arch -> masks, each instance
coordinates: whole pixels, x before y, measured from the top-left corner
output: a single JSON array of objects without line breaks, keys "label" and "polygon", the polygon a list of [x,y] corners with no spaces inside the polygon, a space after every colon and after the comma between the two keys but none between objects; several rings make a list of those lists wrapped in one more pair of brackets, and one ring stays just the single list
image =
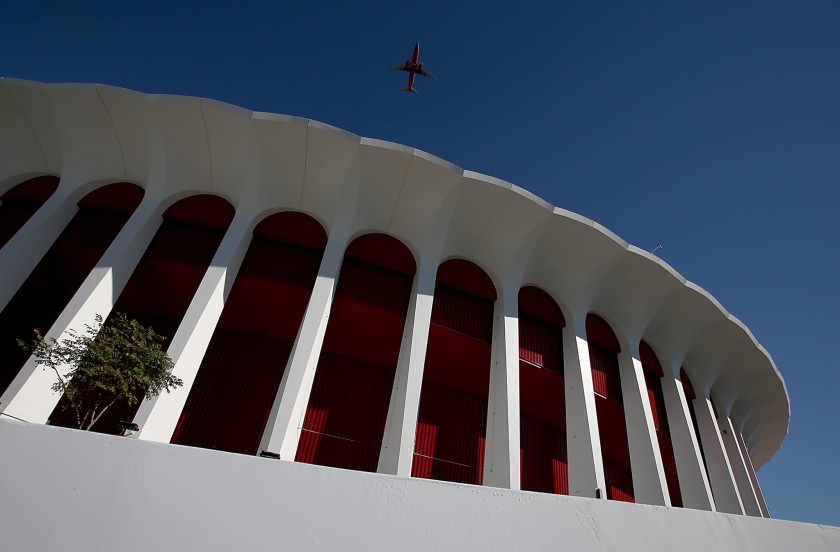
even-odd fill
[{"label": "arch", "polygon": [[254,228],[253,235],[171,439],[171,443],[252,455],[256,453],[317,276],[327,239],[325,229],[309,215],[287,211],[268,216]]},{"label": "arch", "polygon": [[379,233],[358,236],[347,247],[340,271],[329,319],[297,450],[296,461],[364,471],[376,471],[415,273],[414,259],[407,247],[394,237]]},{"label": "arch", "polygon": [[482,484],[483,475],[492,336],[496,291],[488,275],[475,264],[462,259],[451,259],[441,264],[438,268],[420,400],[412,472],[413,477]]},{"label": "arch", "polygon": [[661,455],[667,485],[672,506],[683,506],[671,434],[667,416],[661,380],[664,376],[664,372],[656,354],[648,343],[642,339],[639,345],[639,350],[654,427]]},{"label": "arch", "polygon": [[607,493],[609,499],[634,502],[634,494],[625,413],[623,403],[618,356],[620,349],[617,337],[607,322],[597,314],[591,313],[587,315],[585,323],[593,382]]},{"label": "arch", "polygon": [[14,235],[49,198],[55,191],[59,184],[59,177],[46,175],[29,179],[13,187],[0,196],[0,249],[4,246]]},{"label": "arch", "polygon": [[[33,329],[38,328],[46,332],[51,327],[140,202],[145,192],[138,185],[122,182],[103,186],[89,193],[78,202],[79,209],[0,314],[0,356],[3,360],[0,370],[0,394],[7,389],[26,361],[29,355],[15,344],[17,338],[30,339]],[[58,182],[42,180],[36,192],[48,196],[46,188]],[[29,195],[33,190],[23,190]]]},{"label": "arch", "polygon": [[[166,347],[170,345],[180,323],[234,215],[234,207],[224,199],[218,196],[204,194],[189,196],[178,201],[164,211],[161,224],[114,305],[112,313],[120,312],[152,328],[166,339]],[[103,414],[91,430],[103,433],[115,433],[117,421],[132,420],[139,406],[139,402],[130,408],[127,404],[116,404]],[[74,426],[74,418],[67,407],[66,399],[62,398],[50,417],[51,425]]]},{"label": "arch", "polygon": [[568,494],[568,463],[565,406],[565,388],[563,358],[562,328],[566,325],[560,306],[542,289],[532,286],[521,287],[518,296],[519,312],[520,436],[520,451],[521,489],[558,494]]}]

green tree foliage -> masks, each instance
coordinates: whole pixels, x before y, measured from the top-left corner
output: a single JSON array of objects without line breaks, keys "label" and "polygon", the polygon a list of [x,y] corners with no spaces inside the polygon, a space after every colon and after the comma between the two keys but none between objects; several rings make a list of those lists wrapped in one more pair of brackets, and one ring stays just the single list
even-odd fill
[{"label": "green tree foliage", "polygon": [[118,402],[125,402],[130,405],[136,404],[142,395],[148,399],[180,386],[184,383],[171,374],[173,363],[162,346],[165,338],[123,314],[116,313],[105,324],[98,314],[94,325],[86,325],[86,332],[79,334],[70,329],[68,337],[59,340],[45,338],[39,329],[34,329],[34,338],[28,343],[18,339],[19,345],[36,357],[38,364],[55,372],[57,380],[52,386],[53,390],[64,394],[76,415],[77,429],[89,430],[111,406]]}]

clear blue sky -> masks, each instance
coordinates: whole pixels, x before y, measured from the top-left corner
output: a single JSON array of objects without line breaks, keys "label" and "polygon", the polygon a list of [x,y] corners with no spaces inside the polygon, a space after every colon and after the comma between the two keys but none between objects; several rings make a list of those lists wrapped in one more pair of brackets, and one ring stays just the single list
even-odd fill
[{"label": "clear blue sky", "polygon": [[[840,364],[837,352],[840,304],[840,222],[840,1],[659,2],[582,0],[547,2],[256,2],[104,1],[53,2],[9,0],[0,19],[0,75],[50,82],[99,82],[149,92],[203,96],[258,110],[313,118],[358,134],[415,146],[466,168],[514,182],[552,203],[594,219],[644,250],[663,244],[660,255],[686,277],[708,290],[733,314],[743,320],[772,355],[785,378],[793,404],[790,431],[781,451],[759,474],[774,517],[840,525]],[[400,92],[405,75],[385,70],[409,56],[415,40],[421,43],[421,58],[439,80],[418,82],[419,97]]]}]

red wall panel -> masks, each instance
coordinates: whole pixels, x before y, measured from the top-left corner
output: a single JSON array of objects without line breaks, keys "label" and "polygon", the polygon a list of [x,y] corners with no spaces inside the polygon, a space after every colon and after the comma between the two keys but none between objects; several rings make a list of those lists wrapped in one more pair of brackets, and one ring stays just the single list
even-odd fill
[{"label": "red wall panel", "polygon": [[525,490],[568,495],[568,478],[567,441],[565,432],[546,424],[541,423],[523,414],[520,419],[521,423],[520,440],[521,488]]},{"label": "red wall panel", "polygon": [[534,365],[562,375],[563,369],[562,337],[558,329],[526,316],[519,316],[519,336],[520,358]]},{"label": "red wall panel", "polygon": [[292,346],[281,341],[227,331],[215,331],[174,433],[172,443],[253,455],[257,452]]},{"label": "red wall panel", "polygon": [[418,418],[412,474],[415,477],[482,485],[486,426],[487,400],[437,383],[425,381],[423,387]]},{"label": "red wall panel", "polygon": [[493,303],[484,299],[441,285],[436,285],[432,314],[432,323],[446,328],[486,343],[490,343],[492,339],[493,317]]},{"label": "red wall panel", "polygon": [[622,404],[622,399],[618,361],[616,354],[599,346],[589,343],[589,352],[594,388],[596,393],[606,398]]},{"label": "red wall panel", "polygon": [[322,354],[318,367],[303,425],[295,461],[370,472],[376,471],[390,398],[393,376],[390,370],[332,354]]},{"label": "red wall panel", "polygon": [[4,246],[11,238],[47,200],[57,188],[59,183],[58,177],[50,176],[43,176],[30,179],[10,189],[0,197],[0,249]]}]

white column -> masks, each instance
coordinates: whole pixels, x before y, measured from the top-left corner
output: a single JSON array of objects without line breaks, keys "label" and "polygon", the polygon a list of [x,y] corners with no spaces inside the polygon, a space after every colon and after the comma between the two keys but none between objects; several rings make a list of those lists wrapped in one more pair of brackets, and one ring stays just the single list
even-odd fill
[{"label": "white column", "polygon": [[600,441],[588,344],[585,335],[585,326],[582,320],[569,320],[562,332],[563,342],[566,407],[568,471],[569,477],[569,492],[571,496],[596,497],[596,490],[600,490],[600,496],[606,500],[606,489]]},{"label": "white column", "polygon": [[334,292],[348,239],[346,232],[333,232],[329,239],[309,302],[276,396],[259,449],[280,454],[281,459],[294,460],[322,346],[330,312]]},{"label": "white column", "polygon": [[666,372],[661,382],[672,442],[683,504],[685,507],[702,510],[715,511],[711,490],[706,474],[683,388],[680,381]]},{"label": "white column", "polygon": [[710,481],[714,494],[717,511],[736,514],[744,514],[744,508],[737,490],[733,475],[715,419],[710,401],[702,396],[693,400],[696,415]]},{"label": "white column", "polygon": [[491,352],[490,385],[489,389],[483,485],[488,486],[520,490],[520,397],[519,372],[518,293],[518,289],[500,289],[501,295],[494,304],[493,338]]},{"label": "white column", "polygon": [[[86,324],[92,324],[97,314],[107,317],[162,221],[162,209],[157,199],[147,198],[130,218],[52,326],[46,333],[46,337],[66,338],[70,329],[83,333]],[[52,392],[51,387],[56,377],[51,371],[43,370],[36,365],[34,358],[30,358],[0,400],[0,406],[3,412],[34,423],[45,423],[61,396]]]},{"label": "white column", "polygon": [[240,211],[232,222],[217,250],[169,346],[167,351],[174,364],[173,374],[183,380],[183,386],[168,393],[164,393],[150,400],[143,400],[133,421],[142,428],[136,438],[149,441],[170,442],[204,356],[224,307],[226,300],[251,240],[253,224],[253,212]]},{"label": "white column", "polygon": [[383,473],[409,477],[411,473],[417,421],[432,311],[437,268],[437,262],[426,262],[422,261],[417,274],[409,305],[387,418],[386,426],[377,471]]},{"label": "white column", "polygon": [[64,181],[49,198],[0,250],[0,267],[2,267],[2,282],[0,286],[0,311],[5,307],[71,220],[78,210],[76,194],[72,194],[71,186]]},{"label": "white column", "polygon": [[644,376],[643,368],[639,359],[638,344],[628,349],[625,345],[618,357],[630,457],[635,501],[639,503],[657,505],[671,505],[655,428]]},{"label": "white column", "polygon": [[748,473],[757,498],[762,517],[769,518],[771,517],[760,484],[758,480],[748,451],[744,442],[742,434],[738,431],[737,436],[737,440],[739,448],[745,461]]},{"label": "white column", "polygon": [[747,515],[758,517],[762,517],[762,515],[757,497],[749,477],[745,461],[740,450],[732,423],[728,416],[724,415],[718,418],[718,423],[721,430],[721,435],[737,486],[744,510]]}]

